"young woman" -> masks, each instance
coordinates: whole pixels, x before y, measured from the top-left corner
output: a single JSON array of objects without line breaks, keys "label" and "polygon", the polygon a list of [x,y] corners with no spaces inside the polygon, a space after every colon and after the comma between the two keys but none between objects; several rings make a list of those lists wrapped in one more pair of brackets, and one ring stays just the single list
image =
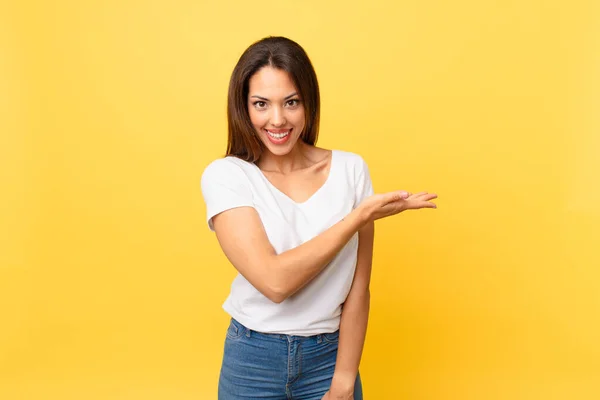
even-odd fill
[{"label": "young woman", "polygon": [[317,78],[307,54],[296,42],[282,37],[270,37],[254,43],[243,53],[232,74],[228,96],[228,144],[226,157],[212,162],[204,171],[201,181],[209,228],[214,231],[225,255],[239,273],[232,284],[230,294],[222,307],[232,317],[227,331],[219,384],[219,400],[260,399],[284,400],[363,399],[358,369],[366,333],[370,299],[369,290],[375,220],[394,215],[409,209],[434,208],[435,194],[400,191],[374,195],[367,165],[359,155],[339,150],[327,150],[315,146],[319,125],[320,100]]}]

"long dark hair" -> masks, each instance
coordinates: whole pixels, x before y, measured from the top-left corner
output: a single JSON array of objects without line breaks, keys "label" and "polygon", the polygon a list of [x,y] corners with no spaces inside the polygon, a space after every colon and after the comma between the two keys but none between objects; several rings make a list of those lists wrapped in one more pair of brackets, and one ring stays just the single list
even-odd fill
[{"label": "long dark hair", "polygon": [[253,163],[258,160],[264,148],[249,117],[248,106],[249,79],[263,67],[268,66],[286,71],[290,76],[300,95],[305,112],[305,127],[300,137],[306,143],[312,145],[316,143],[318,135],[320,110],[320,95],[316,74],[308,56],[302,47],[295,42],[284,37],[267,37],[253,44],[245,50],[234,69],[229,84],[227,113],[228,119],[228,141],[226,155],[234,156]]}]

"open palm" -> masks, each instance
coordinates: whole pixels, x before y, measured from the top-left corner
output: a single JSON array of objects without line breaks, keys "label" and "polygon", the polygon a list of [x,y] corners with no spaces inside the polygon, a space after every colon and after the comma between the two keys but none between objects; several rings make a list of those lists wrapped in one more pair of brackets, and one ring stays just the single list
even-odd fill
[{"label": "open palm", "polygon": [[432,193],[424,192],[412,193],[405,191],[395,191],[386,193],[378,194],[371,196],[363,201],[360,206],[367,212],[370,220],[375,220],[394,215],[406,210],[412,210],[424,208],[436,208],[436,205],[430,201],[436,199],[437,195]]},{"label": "open palm", "polygon": [[432,193],[424,192],[420,192],[413,194],[407,192],[408,196],[403,202],[403,210],[426,208],[436,208],[435,204],[430,201],[436,199],[437,195]]}]

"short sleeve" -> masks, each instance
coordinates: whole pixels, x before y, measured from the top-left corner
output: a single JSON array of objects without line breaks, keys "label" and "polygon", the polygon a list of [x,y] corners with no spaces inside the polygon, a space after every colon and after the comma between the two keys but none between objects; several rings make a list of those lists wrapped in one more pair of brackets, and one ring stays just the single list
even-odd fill
[{"label": "short sleeve", "polygon": [[356,194],[354,208],[355,208],[365,199],[370,196],[374,194],[374,191],[368,167],[366,163],[362,157],[358,156],[357,162],[355,166],[355,190]]},{"label": "short sleeve", "polygon": [[212,220],[213,217],[227,210],[239,207],[247,206],[254,207],[253,196],[249,181],[240,166],[229,160],[225,159],[220,159],[213,162],[206,167],[201,178],[201,188],[206,207],[206,216],[208,225],[210,230],[214,231]]}]

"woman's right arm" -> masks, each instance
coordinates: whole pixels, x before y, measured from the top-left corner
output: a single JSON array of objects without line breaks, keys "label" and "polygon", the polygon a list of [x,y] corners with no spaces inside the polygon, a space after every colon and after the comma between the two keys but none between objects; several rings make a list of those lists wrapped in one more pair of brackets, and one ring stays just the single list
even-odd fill
[{"label": "woman's right arm", "polygon": [[276,253],[269,240],[256,210],[250,207],[240,207],[227,210],[213,217],[212,222],[219,242],[226,256],[236,269],[259,291],[273,302],[280,303],[295,293],[318,275],[347,243],[356,232],[368,222],[396,214],[407,209],[428,208],[435,208],[434,204],[428,201],[436,198],[436,194],[420,193],[410,196],[405,192],[393,192],[374,195],[366,199],[345,218],[317,236],[297,247],[279,254]]}]

